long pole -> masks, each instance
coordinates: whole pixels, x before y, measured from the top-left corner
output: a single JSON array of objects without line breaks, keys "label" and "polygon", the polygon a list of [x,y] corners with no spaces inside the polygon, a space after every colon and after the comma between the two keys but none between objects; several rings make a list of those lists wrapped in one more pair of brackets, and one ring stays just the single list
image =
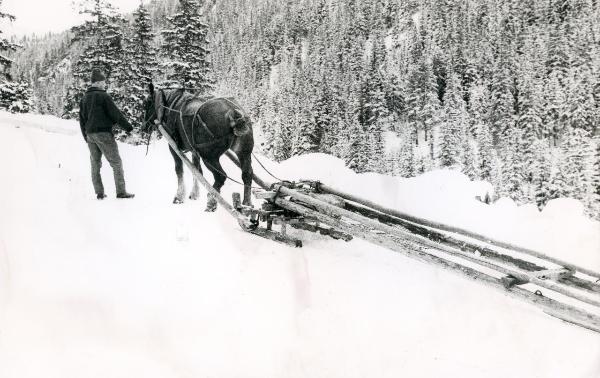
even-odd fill
[{"label": "long pole", "polygon": [[173,139],[164,128],[162,124],[158,125],[159,130],[172,148],[190,170],[194,176],[217,201],[225,210],[238,220],[238,222],[242,228],[248,230],[251,226],[250,222],[229,203],[223,198],[219,192],[215,190],[212,186],[187,157],[181,152]]},{"label": "long pole", "polygon": [[460,228],[418,217],[392,209],[386,208],[376,203],[342,191],[335,189],[324,184],[320,184],[319,187],[325,193],[336,195],[342,198],[374,209],[382,213],[406,220],[410,222],[448,232],[456,233],[462,235],[502,248],[508,249],[548,261],[572,270],[581,272],[595,278],[600,278],[600,273],[544,254],[540,252],[498,240]]},{"label": "long pole", "polygon": [[344,223],[333,217],[282,198],[276,198],[274,203],[281,207],[318,220],[348,234],[354,235],[372,243],[376,244],[422,262],[453,272],[493,288],[509,296],[523,300],[539,307],[548,314],[596,332],[600,332],[600,316],[586,312],[576,307],[561,303],[553,299],[533,293],[518,286],[507,289],[501,280],[472,268],[454,262],[435,255],[429,252],[432,247],[413,240],[399,238],[394,235],[383,235],[366,230],[358,225]]}]

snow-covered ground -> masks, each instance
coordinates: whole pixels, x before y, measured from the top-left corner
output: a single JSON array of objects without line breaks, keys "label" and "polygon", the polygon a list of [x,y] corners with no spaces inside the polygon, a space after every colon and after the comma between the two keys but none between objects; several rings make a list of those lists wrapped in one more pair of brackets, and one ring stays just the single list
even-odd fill
[{"label": "snow-covered ground", "polygon": [[[297,250],[243,233],[226,212],[203,213],[204,201],[170,204],[177,188],[172,161],[164,140],[152,145],[146,158],[145,147],[120,146],[129,190],[137,194],[134,200],[115,200],[111,170],[106,162],[102,171],[109,199],[96,201],[89,176],[89,155],[75,122],[40,116],[0,115],[0,378],[183,377],[585,377],[600,377],[600,335],[544,315],[539,310],[473,283],[357,239],[348,244],[301,232],[306,247]],[[372,174],[356,175],[330,156],[315,154],[276,164],[263,160],[276,175],[286,179],[314,178],[414,214],[475,230],[599,270],[600,264],[600,226],[582,216],[578,203],[567,199],[555,200],[540,214],[532,207],[517,207],[507,199],[490,206],[473,200],[479,187],[457,172],[439,171],[408,180]],[[236,184],[228,182],[223,192],[240,191]],[[240,175],[231,164],[224,164],[227,171]],[[266,176],[256,164],[256,173]]]}]

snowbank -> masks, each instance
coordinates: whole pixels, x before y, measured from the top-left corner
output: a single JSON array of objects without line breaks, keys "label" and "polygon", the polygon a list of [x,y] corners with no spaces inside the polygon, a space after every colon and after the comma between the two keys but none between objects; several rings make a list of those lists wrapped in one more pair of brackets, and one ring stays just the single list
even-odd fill
[{"label": "snowbank", "polygon": [[[536,309],[478,285],[359,240],[345,243],[302,232],[306,247],[296,250],[244,233],[225,212],[203,213],[204,201],[171,205],[177,187],[172,160],[164,140],[152,145],[147,158],[143,147],[120,145],[129,190],[137,194],[133,201],[116,200],[109,165],[102,167],[108,200],[95,201],[89,176],[88,152],[78,133],[77,123],[43,117],[0,114],[0,279],[0,378],[140,377],[438,377],[503,377],[519,375],[525,377],[597,377],[599,373],[600,338],[594,333],[551,318]],[[315,178],[412,212],[494,229],[508,237],[550,248],[548,228],[564,241],[581,238],[582,248],[590,248],[593,224],[558,202],[541,214],[523,216],[521,209],[498,203],[489,207],[473,199],[469,181],[456,172],[439,171],[409,181],[372,174],[356,175],[330,156],[315,154],[276,164],[261,158],[281,178]],[[226,195],[240,188],[230,182],[223,188]],[[555,215],[566,211],[571,212],[569,223]],[[511,224],[529,228],[523,236]],[[224,169],[238,175],[229,162]],[[266,178],[260,167],[254,169]]]}]

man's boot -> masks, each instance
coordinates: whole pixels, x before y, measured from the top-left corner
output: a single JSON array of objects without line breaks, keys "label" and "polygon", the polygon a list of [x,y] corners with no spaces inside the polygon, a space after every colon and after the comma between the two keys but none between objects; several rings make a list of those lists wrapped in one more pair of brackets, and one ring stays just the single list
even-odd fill
[{"label": "man's boot", "polygon": [[125,193],[119,193],[117,194],[117,198],[122,199],[127,199],[134,198],[135,196],[135,194],[130,194],[132,193],[123,192]]}]

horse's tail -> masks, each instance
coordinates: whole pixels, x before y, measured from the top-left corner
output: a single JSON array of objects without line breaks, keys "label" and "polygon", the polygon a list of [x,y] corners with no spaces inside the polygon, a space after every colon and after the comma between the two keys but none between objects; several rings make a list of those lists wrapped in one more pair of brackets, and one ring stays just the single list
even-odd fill
[{"label": "horse's tail", "polygon": [[250,119],[245,111],[237,102],[234,98],[222,98],[228,105],[230,109],[226,114],[227,119],[228,118],[235,135],[239,137],[244,135],[251,131],[251,123]]}]

